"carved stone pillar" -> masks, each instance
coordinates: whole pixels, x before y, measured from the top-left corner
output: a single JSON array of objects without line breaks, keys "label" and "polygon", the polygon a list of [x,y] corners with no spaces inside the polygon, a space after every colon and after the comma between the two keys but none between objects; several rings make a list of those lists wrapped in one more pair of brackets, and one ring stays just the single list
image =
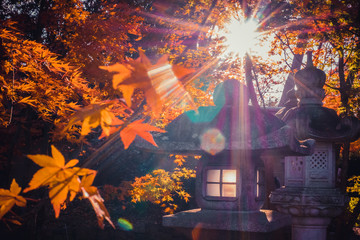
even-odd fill
[{"label": "carved stone pillar", "polygon": [[335,188],[335,155],[333,145],[332,143],[320,142],[316,142],[314,152],[311,156],[285,157],[285,186],[291,187],[330,188]]},{"label": "carved stone pillar", "polygon": [[271,201],[279,212],[292,215],[292,240],[326,239],[326,235],[327,227],[332,218],[340,214],[344,204],[344,196],[335,187],[335,157],[333,147],[331,143],[317,142],[313,154],[309,156],[297,157],[285,157],[285,187],[274,191],[271,195]]}]

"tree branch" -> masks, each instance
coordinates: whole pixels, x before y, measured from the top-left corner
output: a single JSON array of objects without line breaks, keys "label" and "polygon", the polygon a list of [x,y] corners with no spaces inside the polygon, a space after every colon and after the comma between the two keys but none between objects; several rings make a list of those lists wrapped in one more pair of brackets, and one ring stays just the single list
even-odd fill
[{"label": "tree branch", "polygon": [[330,88],[334,90],[340,91],[342,89],[335,87],[331,86],[326,83],[325,82],[325,86]]},{"label": "tree branch", "polygon": [[[201,34],[201,30],[205,25],[213,10],[217,4],[218,0],[213,0],[211,5],[204,18],[198,27],[198,30],[193,34],[194,38],[194,41],[191,42],[196,43],[197,43],[200,35]],[[178,60],[182,59],[190,48],[193,47],[193,44],[190,44],[186,46],[186,47],[182,52],[177,58]]]}]

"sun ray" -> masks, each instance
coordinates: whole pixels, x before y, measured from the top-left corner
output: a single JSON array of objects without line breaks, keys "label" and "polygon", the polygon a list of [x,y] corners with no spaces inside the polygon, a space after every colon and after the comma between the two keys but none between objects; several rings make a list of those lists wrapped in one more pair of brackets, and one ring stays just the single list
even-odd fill
[{"label": "sun ray", "polygon": [[179,32],[192,31],[200,31],[204,33],[206,33],[209,31],[209,27],[204,27],[192,22],[182,20],[178,18],[169,17],[163,16],[157,16],[159,15],[143,12],[142,14],[148,17],[152,18],[156,20],[161,21],[178,26],[185,29]]},{"label": "sun ray", "polygon": [[[214,66],[219,62],[219,58],[212,58],[205,63],[201,69],[195,73],[191,74],[183,79],[182,78],[182,83],[184,87],[185,87],[200,76],[202,74],[209,69]],[[167,106],[167,108],[171,108],[177,106],[183,99],[180,98],[183,96],[178,96],[178,98],[173,98],[176,99],[171,104]],[[186,95],[185,98],[191,98],[190,95]]]}]

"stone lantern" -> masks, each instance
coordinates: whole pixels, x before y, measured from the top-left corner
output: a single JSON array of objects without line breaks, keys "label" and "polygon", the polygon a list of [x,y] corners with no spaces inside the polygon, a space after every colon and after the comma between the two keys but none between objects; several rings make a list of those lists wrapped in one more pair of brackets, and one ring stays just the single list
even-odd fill
[{"label": "stone lantern", "polygon": [[271,201],[279,212],[290,214],[292,217],[292,240],[298,240],[313,239],[322,240],[326,240],[326,229],[332,218],[340,214],[344,203],[344,196],[335,186],[336,181],[335,150],[336,144],[353,141],[358,138],[358,119],[340,119],[334,110],[326,108],[322,106],[322,100],[325,96],[323,88],[326,78],[325,73],[312,65],[311,54],[309,54],[308,59],[307,66],[295,74],[296,94],[299,101],[297,106],[280,111],[281,119],[294,129],[296,139],[303,140],[310,138],[316,140],[313,154],[308,156],[291,156],[285,158],[285,186],[273,192],[270,197]]},{"label": "stone lantern", "polygon": [[213,98],[216,106],[201,107],[196,111],[188,111],[178,117],[166,127],[167,133],[156,135],[155,140],[159,147],[158,149],[139,139],[138,146],[157,152],[182,153],[188,155],[194,154],[202,156],[197,167],[196,188],[195,197],[199,208],[163,217],[163,225],[170,227],[194,228],[200,224],[204,229],[211,229],[250,232],[270,232],[288,225],[290,221],[289,216],[278,213],[271,210],[260,210],[270,190],[269,185],[274,182],[274,177],[268,166],[280,161],[285,156],[302,156],[311,154],[313,141],[309,140],[301,142],[297,141],[293,134],[292,129],[268,111],[250,106],[246,88],[236,80],[227,80],[219,85],[215,90]]},{"label": "stone lantern", "polygon": [[[265,179],[264,164],[259,157],[253,157],[240,153],[238,157],[244,157],[244,160],[237,163],[232,162],[233,157],[230,152],[226,151],[214,156],[206,154],[202,155],[202,160],[198,163],[197,172],[198,176],[196,180],[196,201],[201,209],[218,210],[251,211],[258,211],[263,205],[265,198]],[[251,164],[242,164],[247,161],[251,161]]]}]

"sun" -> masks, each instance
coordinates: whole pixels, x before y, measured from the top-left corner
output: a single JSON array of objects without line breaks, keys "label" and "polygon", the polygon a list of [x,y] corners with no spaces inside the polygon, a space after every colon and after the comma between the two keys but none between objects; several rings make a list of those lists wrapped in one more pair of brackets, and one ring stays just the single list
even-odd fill
[{"label": "sun", "polygon": [[249,19],[245,21],[240,20],[233,18],[228,25],[224,36],[226,40],[225,45],[227,48],[226,53],[234,53],[242,56],[249,52],[253,48],[258,44],[258,38],[260,34],[258,31],[258,23],[253,19]]},{"label": "sun", "polygon": [[243,56],[256,48],[257,45],[259,45],[259,40],[260,32],[258,31],[259,25],[255,19],[246,19],[248,20],[240,19],[233,18],[226,27],[226,29],[223,34],[226,40],[224,44],[226,48],[225,54],[232,53],[236,54],[240,56]]}]

